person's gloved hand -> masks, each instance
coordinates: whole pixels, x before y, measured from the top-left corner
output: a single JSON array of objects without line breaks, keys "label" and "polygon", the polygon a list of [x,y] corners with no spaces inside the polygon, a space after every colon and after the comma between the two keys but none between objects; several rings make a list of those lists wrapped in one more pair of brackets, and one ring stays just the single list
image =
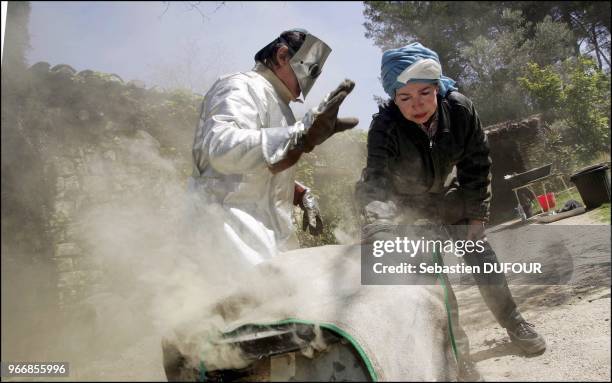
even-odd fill
[{"label": "person's gloved hand", "polygon": [[313,122],[304,135],[304,144],[305,152],[310,152],[316,146],[321,144],[334,134],[346,130],[353,128],[359,123],[358,119],[353,117],[345,118],[338,118],[337,115],[341,104],[354,87],[355,83],[351,80],[345,79],[336,89],[327,95],[313,114]]},{"label": "person's gloved hand", "polygon": [[303,216],[302,229],[306,232],[307,228],[311,235],[317,236],[322,234],[323,230],[323,223],[321,218],[319,209],[317,201],[314,195],[313,195],[308,188],[304,193],[301,201],[300,206],[303,210]]},{"label": "person's gloved hand", "polygon": [[362,244],[367,244],[379,240],[394,240],[397,235],[396,231],[397,225],[395,222],[395,218],[398,214],[398,210],[394,202],[389,200],[390,201],[372,201],[363,208],[362,215],[364,223],[361,229]]}]

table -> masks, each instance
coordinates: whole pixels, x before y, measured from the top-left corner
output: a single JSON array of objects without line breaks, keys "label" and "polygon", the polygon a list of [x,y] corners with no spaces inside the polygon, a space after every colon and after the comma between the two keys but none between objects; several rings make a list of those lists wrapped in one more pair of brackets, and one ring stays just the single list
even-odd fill
[{"label": "table", "polygon": [[[544,195],[547,195],[546,185],[545,181],[548,181],[554,179],[561,179],[564,189],[558,193],[570,193],[570,188],[568,188],[564,178],[565,175],[562,173],[555,173],[548,175],[529,182],[525,184],[512,189],[515,195],[519,207],[522,205],[518,196],[518,190],[522,189],[526,189],[531,192],[531,193],[537,201],[537,194],[533,191],[532,187],[537,184],[541,183],[544,190]],[[544,213],[544,209],[540,206],[540,214]],[[553,209],[550,213],[556,214]],[[547,205],[549,201],[546,199]]]}]

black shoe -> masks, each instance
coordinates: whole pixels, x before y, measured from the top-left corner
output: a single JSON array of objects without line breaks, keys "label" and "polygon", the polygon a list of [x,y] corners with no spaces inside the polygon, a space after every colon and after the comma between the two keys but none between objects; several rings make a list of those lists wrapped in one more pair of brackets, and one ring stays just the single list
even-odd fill
[{"label": "black shoe", "polygon": [[475,363],[470,360],[464,360],[458,363],[458,381],[463,382],[483,382],[485,381],[478,370]]},{"label": "black shoe", "polygon": [[546,343],[543,337],[541,336],[533,329],[534,325],[525,321],[523,321],[511,329],[506,329],[511,341],[528,354],[538,354],[543,352],[546,348]]}]

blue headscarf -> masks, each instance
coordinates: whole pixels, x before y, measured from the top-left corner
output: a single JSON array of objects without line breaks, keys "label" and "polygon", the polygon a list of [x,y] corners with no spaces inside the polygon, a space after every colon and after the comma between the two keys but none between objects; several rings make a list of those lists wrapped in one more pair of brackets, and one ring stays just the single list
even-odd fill
[{"label": "blue headscarf", "polygon": [[[419,43],[415,42],[400,48],[387,50],[383,53],[381,67],[381,74],[384,90],[392,98],[394,98],[396,90],[406,85],[406,84],[397,81],[397,77],[409,66],[422,59],[433,59],[439,63],[439,58],[436,52],[430,49],[425,47]],[[458,89],[453,86],[457,83],[451,78],[441,75],[441,79],[437,81],[439,86],[439,93],[444,98],[448,92],[454,90]],[[419,81],[418,79],[408,81],[410,82]],[[422,80],[425,81],[432,81],[430,80]]]}]

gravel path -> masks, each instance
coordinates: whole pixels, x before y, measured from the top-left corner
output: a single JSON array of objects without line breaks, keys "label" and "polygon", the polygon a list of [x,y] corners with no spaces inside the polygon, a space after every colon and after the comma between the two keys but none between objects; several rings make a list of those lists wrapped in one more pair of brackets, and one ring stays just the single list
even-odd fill
[{"label": "gravel path", "polygon": [[[571,296],[569,300],[554,307],[523,310],[523,314],[546,339],[548,346],[547,350],[539,356],[527,357],[509,341],[507,334],[495,321],[492,315],[482,307],[486,312],[479,321],[468,322],[467,318],[462,318],[462,322],[471,342],[472,355],[485,380],[490,381],[610,381],[610,288],[584,295],[576,295],[571,291],[564,292]],[[467,295],[478,295],[477,291],[466,291],[458,295],[459,302]],[[514,295],[519,301],[521,297]]]},{"label": "gravel path", "polygon": [[[575,225],[577,242],[589,245],[574,266],[582,266],[585,272],[576,272],[569,284],[552,286],[533,285],[529,286],[509,285],[524,317],[535,325],[537,330],[545,337],[548,347],[540,356],[528,357],[511,344],[505,330],[499,326],[483,302],[476,286],[460,287],[456,290],[461,310],[461,321],[470,339],[472,356],[485,380],[490,381],[611,381],[611,344],[610,321],[611,311],[610,288],[610,236],[602,242],[601,238],[595,243],[588,233],[593,233],[602,228],[609,233],[610,225],[586,230],[584,225],[601,225],[587,214],[565,219],[548,225]],[[516,244],[517,251],[523,245],[519,240]]]}]

